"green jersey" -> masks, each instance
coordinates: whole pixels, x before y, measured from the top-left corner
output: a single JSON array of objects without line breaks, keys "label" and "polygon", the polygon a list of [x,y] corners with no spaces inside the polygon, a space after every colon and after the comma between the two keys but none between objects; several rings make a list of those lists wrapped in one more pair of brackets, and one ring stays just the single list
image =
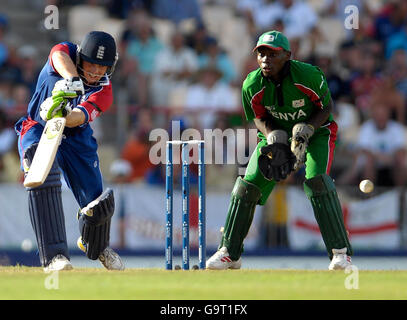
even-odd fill
[{"label": "green jersey", "polygon": [[[260,68],[248,74],[242,86],[242,102],[247,120],[253,120],[254,118],[271,120],[273,129],[283,129],[291,136],[292,127],[297,123],[302,122],[307,122],[316,108],[325,108],[328,104],[331,98],[326,79],[323,73],[318,67],[302,62],[294,60],[290,60],[283,68],[282,73],[283,79],[281,83],[275,83],[262,75]],[[328,122],[333,121],[332,114],[329,117]]]}]

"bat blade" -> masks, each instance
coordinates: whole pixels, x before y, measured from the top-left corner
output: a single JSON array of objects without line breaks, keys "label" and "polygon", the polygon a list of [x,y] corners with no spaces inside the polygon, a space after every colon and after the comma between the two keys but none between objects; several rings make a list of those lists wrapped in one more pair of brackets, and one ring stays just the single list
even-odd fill
[{"label": "bat blade", "polygon": [[47,121],[47,122],[41,137],[32,162],[24,181],[24,186],[30,188],[37,187],[43,184],[48,175],[54,161],[59,145],[61,141],[63,132],[65,127],[66,119],[62,117],[58,117]]}]

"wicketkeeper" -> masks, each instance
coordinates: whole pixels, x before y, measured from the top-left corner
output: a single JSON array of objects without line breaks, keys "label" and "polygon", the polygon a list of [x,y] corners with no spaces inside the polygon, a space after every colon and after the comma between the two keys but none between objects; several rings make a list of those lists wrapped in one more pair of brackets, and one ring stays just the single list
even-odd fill
[{"label": "wicketkeeper", "polygon": [[65,42],[55,45],[50,52],[48,60],[39,75],[35,92],[29,103],[27,114],[16,123],[15,128],[18,135],[18,146],[22,167],[27,173],[32,161],[46,122],[56,115],[66,117],[66,127],[55,160],[48,176],[43,184],[34,188],[27,188],[29,201],[29,214],[37,241],[40,261],[45,270],[72,270],[67,244],[63,205],[62,207],[60,173],[62,173],[80,208],[77,215],[80,235],[78,245],[86,254],[88,258],[94,260],[99,259],[105,268],[112,270],[120,270],[125,269],[122,260],[109,246],[110,226],[111,218],[114,212],[114,198],[112,190],[108,189],[104,191],[97,152],[97,145],[90,123],[110,107],[113,100],[111,79],[118,57],[115,41],[111,35],[104,32],[95,31],[87,34],[79,46],[69,42]]},{"label": "wicketkeeper", "polygon": [[253,50],[257,55],[259,68],[248,75],[242,86],[242,101],[247,120],[253,120],[259,131],[260,141],[250,159],[244,178],[238,177],[232,192],[222,239],[218,251],[207,261],[206,268],[211,269],[239,269],[241,265],[241,255],[243,251],[243,243],[251,225],[256,205],[264,205],[277,182],[285,179],[294,170],[305,164],[305,175],[304,190],[312,205],[314,214],[331,260],[329,270],[344,269],[351,264],[352,248],[344,225],[342,212],[335,186],[329,174],[334,154],[337,126],[331,114],[333,105],[325,76],[319,68],[306,63],[290,59],[291,53],[288,40],[281,32],[269,31],[260,36],[256,46]]}]

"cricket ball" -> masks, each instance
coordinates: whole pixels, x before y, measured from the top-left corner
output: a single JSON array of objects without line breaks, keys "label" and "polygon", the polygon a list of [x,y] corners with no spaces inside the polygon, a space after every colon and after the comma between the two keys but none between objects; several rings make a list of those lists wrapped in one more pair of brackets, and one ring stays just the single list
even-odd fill
[{"label": "cricket ball", "polygon": [[374,187],[374,186],[373,182],[367,179],[366,180],[362,180],[359,185],[359,189],[364,193],[369,193],[373,191]]}]

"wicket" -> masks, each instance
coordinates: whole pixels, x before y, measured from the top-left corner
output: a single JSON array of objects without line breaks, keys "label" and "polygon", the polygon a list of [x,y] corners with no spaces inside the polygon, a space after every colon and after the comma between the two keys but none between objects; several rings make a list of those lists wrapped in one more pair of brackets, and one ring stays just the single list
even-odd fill
[{"label": "wicket", "polygon": [[205,142],[202,140],[189,140],[187,141],[167,141],[166,148],[166,250],[165,254],[166,258],[166,270],[172,270],[173,254],[173,145],[181,145],[182,175],[182,266],[183,270],[189,270],[190,251],[189,240],[189,194],[190,190],[189,185],[189,145],[198,144],[198,191],[199,195],[198,206],[198,249],[199,269],[205,269],[206,257],[206,228],[205,205],[205,163],[204,146]]}]

